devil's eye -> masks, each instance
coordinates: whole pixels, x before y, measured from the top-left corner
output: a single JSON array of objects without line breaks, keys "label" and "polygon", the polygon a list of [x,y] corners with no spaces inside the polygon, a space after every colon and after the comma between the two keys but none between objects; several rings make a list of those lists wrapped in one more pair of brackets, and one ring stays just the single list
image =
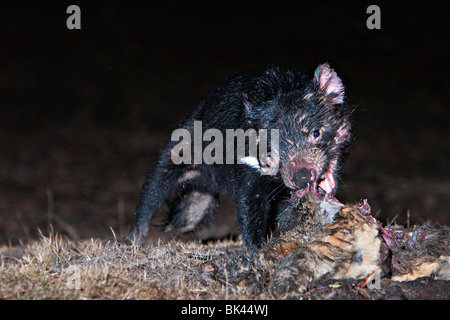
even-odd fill
[{"label": "devil's eye", "polygon": [[313,133],[314,138],[318,138],[320,135],[320,131],[319,130],[315,130]]}]

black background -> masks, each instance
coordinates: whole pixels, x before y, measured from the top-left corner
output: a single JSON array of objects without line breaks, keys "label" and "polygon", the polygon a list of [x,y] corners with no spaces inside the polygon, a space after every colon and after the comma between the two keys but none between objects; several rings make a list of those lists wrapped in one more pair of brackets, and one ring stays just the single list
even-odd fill
[{"label": "black background", "polygon": [[[343,173],[339,198],[350,203],[366,197],[381,221],[388,223],[397,216],[396,223],[410,223],[422,223],[428,220],[449,225],[450,185],[449,165],[450,145],[449,93],[450,87],[448,11],[436,3],[400,2],[394,4],[387,2],[255,1],[215,1],[82,2],[17,2],[0,7],[0,233],[2,242],[14,242],[35,237],[38,227],[45,231],[51,223],[55,230],[73,237],[111,237],[110,226],[120,234],[124,233],[131,220],[141,185],[159,147],[178,123],[216,82],[231,73],[269,64],[294,65],[313,71],[319,63],[329,62],[344,82],[349,103],[357,107],[356,126],[357,142]],[[381,30],[368,30],[366,7],[375,3],[381,8]],[[77,4],[81,9],[81,30],[67,30],[67,6]]]}]

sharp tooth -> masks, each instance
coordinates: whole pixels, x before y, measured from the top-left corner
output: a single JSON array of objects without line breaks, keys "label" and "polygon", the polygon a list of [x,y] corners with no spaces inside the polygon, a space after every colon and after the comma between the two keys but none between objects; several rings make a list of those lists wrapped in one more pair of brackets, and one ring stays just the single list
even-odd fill
[{"label": "sharp tooth", "polygon": [[326,195],[326,193],[322,188],[318,187],[318,193],[322,195]]}]

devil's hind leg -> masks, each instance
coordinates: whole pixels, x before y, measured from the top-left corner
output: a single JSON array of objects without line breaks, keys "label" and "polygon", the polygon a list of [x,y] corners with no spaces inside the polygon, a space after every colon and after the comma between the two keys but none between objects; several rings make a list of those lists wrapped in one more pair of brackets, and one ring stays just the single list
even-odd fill
[{"label": "devil's hind leg", "polygon": [[192,167],[192,169],[184,171],[179,177],[177,181],[177,194],[175,200],[169,205],[170,209],[169,217],[170,221],[169,225],[166,227],[166,231],[170,231],[175,230],[182,233],[194,231],[196,227],[212,220],[219,204],[219,190],[213,179],[212,174],[203,168],[197,167]]}]

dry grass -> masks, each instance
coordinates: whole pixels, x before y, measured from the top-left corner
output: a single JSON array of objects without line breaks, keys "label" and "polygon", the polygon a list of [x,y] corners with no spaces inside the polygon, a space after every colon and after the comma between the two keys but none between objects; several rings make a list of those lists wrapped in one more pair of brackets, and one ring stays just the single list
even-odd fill
[{"label": "dry grass", "polygon": [[[0,246],[0,299],[79,299],[83,300],[100,299],[165,299],[169,300],[184,299],[200,300],[231,299],[275,299],[267,285],[271,275],[264,270],[252,267],[252,259],[244,249],[241,243],[230,241],[225,241],[212,244],[201,244],[197,242],[171,241],[152,245],[134,246],[124,246],[115,241],[102,241],[93,239],[79,242],[70,240],[52,232],[48,237],[41,234],[40,239],[21,246]],[[407,282],[399,282],[381,279],[381,290],[363,288],[362,280],[329,280],[319,283],[306,293],[295,295],[296,299],[449,299],[449,281],[428,278]]]},{"label": "dry grass", "polygon": [[252,297],[229,287],[225,283],[218,287],[203,286],[198,280],[198,268],[208,257],[223,254],[227,247],[236,247],[236,243],[226,242],[210,245],[203,245],[196,243],[173,242],[148,246],[122,246],[115,242],[104,242],[92,239],[88,241],[76,242],[64,238],[56,234],[51,234],[22,247],[0,247],[0,297],[4,299],[199,299],[217,299],[240,298],[251,299]]},{"label": "dry grass", "polygon": [[[399,226],[384,231],[391,235],[389,244],[382,247],[378,222],[368,214],[370,208],[366,202],[353,206],[336,207],[334,202],[319,201],[315,198],[295,203],[279,222],[280,234],[275,233],[258,254],[251,255],[242,243],[229,240],[207,244],[196,241],[184,242],[177,240],[144,245],[123,245],[116,241],[115,232],[113,241],[90,240],[78,241],[70,240],[54,232],[51,227],[48,237],[40,231],[40,239],[21,246],[0,246],[0,299],[190,299],[194,300],[239,299],[350,299],[449,299],[448,282],[449,228],[434,229],[429,225],[409,231]],[[375,269],[387,276],[374,286],[366,286]],[[403,282],[394,281],[392,276],[406,276]],[[334,217],[332,223],[326,222],[330,215]]]}]

